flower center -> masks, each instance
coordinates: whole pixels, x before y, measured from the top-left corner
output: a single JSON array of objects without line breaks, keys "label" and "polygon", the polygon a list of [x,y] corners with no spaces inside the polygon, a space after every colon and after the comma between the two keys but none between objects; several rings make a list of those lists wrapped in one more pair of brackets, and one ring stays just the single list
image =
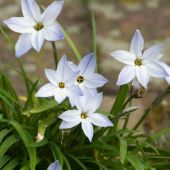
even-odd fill
[{"label": "flower center", "polygon": [[83,82],[84,81],[84,77],[83,76],[79,76],[78,78],[77,76],[77,81],[79,84]]},{"label": "flower center", "polygon": [[60,88],[64,88],[65,86],[64,82],[60,82],[59,85]]},{"label": "flower center", "polygon": [[39,30],[43,29],[44,25],[42,23],[38,22],[37,24],[36,22],[36,26],[35,24],[34,29],[37,31],[41,31]]},{"label": "flower center", "polygon": [[88,117],[87,113],[83,113],[85,112],[81,113],[81,119],[86,119]]},{"label": "flower center", "polygon": [[138,58],[137,59],[136,58],[134,62],[136,66],[141,66],[142,64],[142,59]]}]

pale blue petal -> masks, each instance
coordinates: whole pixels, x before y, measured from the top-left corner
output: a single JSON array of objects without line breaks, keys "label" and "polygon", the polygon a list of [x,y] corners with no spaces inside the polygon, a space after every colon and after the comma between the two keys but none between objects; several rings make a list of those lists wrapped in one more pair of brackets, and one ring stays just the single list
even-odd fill
[{"label": "pale blue petal", "polygon": [[61,26],[56,22],[52,23],[54,24],[49,25],[49,26],[44,28],[43,31],[44,35],[46,40],[51,41],[55,41],[59,40],[64,39],[64,35],[61,29]]},{"label": "pale blue petal", "polygon": [[25,54],[32,48],[31,39],[31,38],[30,34],[21,34],[17,42],[15,47],[15,51],[16,57],[20,57]]},{"label": "pale blue petal", "polygon": [[128,66],[128,65],[124,67],[123,68],[119,74],[117,84],[117,85],[121,86],[120,85],[126,84],[132,81],[135,77],[135,71],[136,73],[135,68],[135,66]]},{"label": "pale blue petal", "polygon": [[62,169],[58,160],[54,161],[56,162],[51,163],[47,169],[48,170],[62,170]]},{"label": "pale blue petal", "polygon": [[55,1],[45,9],[44,13],[42,14],[43,22],[45,25],[46,26],[50,25],[55,22],[55,21],[57,17],[60,13],[62,9],[64,2],[63,0],[57,0],[59,1]]},{"label": "pale blue petal", "polygon": [[113,52],[112,51],[111,56],[118,61],[128,65],[134,65],[134,60],[135,62],[136,56],[134,54],[127,51],[122,50],[118,50]]},{"label": "pale blue petal", "polygon": [[93,136],[93,127],[90,121],[86,119],[84,120],[82,120],[82,129],[84,133],[88,138],[91,143]]},{"label": "pale blue petal", "polygon": [[136,55],[137,57],[141,57],[143,48],[144,48],[144,40],[140,32],[140,30],[136,30],[131,42],[130,49],[130,51]]},{"label": "pale blue petal", "polygon": [[149,62],[153,62],[154,61],[159,60],[163,50],[163,45],[155,45],[151,47],[144,51],[143,57],[141,58],[143,58],[145,63]]},{"label": "pale blue petal", "polygon": [[96,67],[96,63],[95,58],[93,53],[91,53],[83,57],[79,64],[80,74],[86,74],[93,73],[94,72]]}]

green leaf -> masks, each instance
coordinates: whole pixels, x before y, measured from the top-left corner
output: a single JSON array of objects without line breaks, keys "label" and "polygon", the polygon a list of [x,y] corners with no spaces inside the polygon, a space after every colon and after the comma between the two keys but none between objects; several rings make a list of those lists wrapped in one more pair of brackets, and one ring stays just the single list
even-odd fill
[{"label": "green leaf", "polygon": [[28,153],[30,160],[31,166],[31,170],[35,170],[37,159],[36,154],[36,150],[35,148],[31,148],[30,149],[29,144],[33,142],[33,140],[23,128],[19,123],[13,120],[9,122],[16,130],[20,136],[24,143],[28,152]]},{"label": "green leaf", "polygon": [[2,167],[12,158],[7,155],[4,155],[4,156],[0,158],[0,169],[2,169]]},{"label": "green leaf", "polygon": [[4,129],[0,131],[0,144],[4,138],[11,130],[7,129]]},{"label": "green leaf", "polygon": [[125,101],[128,94],[128,85],[127,84],[122,86],[121,86],[119,90],[118,94],[111,110],[111,114],[114,115],[115,115],[123,110],[123,106]]},{"label": "green leaf", "polygon": [[127,143],[125,139],[119,137],[120,145],[120,161],[123,165],[124,163],[126,158],[127,150]]},{"label": "green leaf", "polygon": [[17,166],[19,162],[18,163],[18,158],[15,158],[13,159],[6,164],[2,169],[3,170],[14,170],[16,166]]},{"label": "green leaf", "polygon": [[5,154],[10,147],[18,141],[18,139],[14,136],[16,135],[12,135],[8,137],[7,137],[0,146],[0,158]]},{"label": "green leaf", "polygon": [[132,155],[133,154],[128,153],[126,157],[127,161],[136,169],[134,170],[144,170],[144,168],[143,164],[140,159],[136,156]]},{"label": "green leaf", "polygon": [[83,170],[87,170],[87,169],[83,163],[73,155],[71,154],[66,154],[73,159]]},{"label": "green leaf", "polygon": [[54,143],[50,142],[49,145],[51,150],[53,154],[54,160],[59,160],[59,161],[61,165],[62,167],[63,165],[63,160],[64,162],[63,157],[64,156],[59,147]]}]

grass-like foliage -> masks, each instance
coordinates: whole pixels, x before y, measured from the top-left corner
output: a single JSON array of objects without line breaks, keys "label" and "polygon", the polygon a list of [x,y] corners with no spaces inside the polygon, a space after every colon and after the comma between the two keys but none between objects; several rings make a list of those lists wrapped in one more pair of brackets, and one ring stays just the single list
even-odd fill
[{"label": "grass-like foliage", "polygon": [[[21,97],[15,90],[11,81],[5,73],[0,70],[0,169],[5,170],[46,170],[49,165],[56,160],[58,159],[63,170],[170,170],[170,151],[159,149],[154,143],[162,136],[170,133],[170,128],[165,129],[151,136],[149,136],[142,131],[138,130],[138,128],[151,110],[161,102],[164,98],[168,96],[170,92],[170,88],[168,88],[156,97],[151,106],[146,111],[141,119],[136,124],[134,128],[128,130],[127,125],[129,116],[132,112],[137,110],[137,107],[130,106],[132,99],[136,97],[137,93],[131,93],[128,85],[126,84],[121,86],[118,92],[111,111],[107,113],[99,110],[99,112],[108,116],[114,125],[115,126],[103,128],[99,127],[94,127],[94,134],[92,142],[89,142],[88,138],[83,134],[80,125],[70,129],[64,130],[58,129],[62,121],[57,117],[65,111],[73,109],[67,98],[64,102],[59,104],[52,98],[38,98],[34,96],[39,89],[38,85],[40,80],[34,81],[29,78],[23,68],[20,59],[17,59],[21,69],[20,73],[25,83],[26,91],[25,97]],[[72,40],[65,30],[62,29],[65,38],[74,54],[79,61],[81,58],[81,54]],[[97,61],[96,28],[94,14],[92,17],[93,49]],[[10,38],[2,27],[0,29],[5,41],[13,47],[12,42]],[[58,60],[57,49],[54,42],[52,44],[54,55],[55,63],[57,66]],[[118,127],[119,120],[125,117],[125,122],[122,128]]]}]

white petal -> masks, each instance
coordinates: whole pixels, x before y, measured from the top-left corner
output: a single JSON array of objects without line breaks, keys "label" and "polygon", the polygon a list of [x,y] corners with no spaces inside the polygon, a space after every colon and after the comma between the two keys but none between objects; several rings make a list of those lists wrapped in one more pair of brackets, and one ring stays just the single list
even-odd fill
[{"label": "white petal", "polygon": [[24,17],[28,18],[32,20],[38,20],[40,16],[41,13],[40,8],[35,0],[22,0],[21,3],[22,8],[22,12],[24,16]]},{"label": "white petal", "polygon": [[60,165],[58,160],[54,161],[56,162],[51,163],[47,169],[48,170],[62,170],[61,166]]},{"label": "white petal", "polygon": [[71,122],[62,121],[61,126],[60,124],[59,129],[68,129],[73,127],[79,124],[81,122],[78,120]]},{"label": "white petal", "polygon": [[128,66],[128,65],[124,67],[123,68],[120,73],[118,78],[117,85],[121,85],[126,84],[133,80],[135,76],[135,71],[136,73],[135,68],[135,66]]},{"label": "white petal", "polygon": [[83,94],[81,90],[78,86],[72,85],[74,86],[70,86],[68,89],[68,94],[70,103],[72,107],[76,105],[76,102],[74,101],[76,101],[78,97],[82,96]]},{"label": "white petal", "polygon": [[59,118],[67,122],[73,122],[71,121],[81,120],[81,111],[77,110],[69,110],[62,113],[62,114],[58,116]]},{"label": "white petal", "polygon": [[45,74],[48,80],[54,85],[58,86],[58,80],[57,82],[58,78],[57,80],[57,74],[55,70],[51,69],[45,69]]},{"label": "white petal", "polygon": [[[74,80],[75,76],[76,78],[77,72],[73,72],[68,63],[66,56],[63,56],[60,60],[58,64],[57,70],[56,70],[58,81],[67,82],[68,84],[72,83],[75,79]],[[70,81],[72,82],[69,82]]]},{"label": "white petal", "polygon": [[67,98],[68,96],[66,92],[65,88],[63,89],[57,88],[57,90],[55,92],[55,96],[54,97],[56,101],[60,104],[61,103],[65,100],[66,96]]},{"label": "white petal", "polygon": [[140,32],[140,30],[136,30],[136,31],[132,39],[130,47],[130,51],[134,53],[137,57],[140,57],[142,53],[140,52],[143,50],[144,46],[144,40]]},{"label": "white petal", "polygon": [[31,37],[30,34],[21,34],[16,44],[15,49],[16,57],[19,57],[23,55],[29,51],[32,47],[31,41]]},{"label": "white petal", "polygon": [[99,113],[92,113],[94,114],[90,114],[89,117],[90,120],[94,125],[102,127],[106,127],[113,126],[113,123],[107,118],[108,117],[104,115]]},{"label": "white petal", "polygon": [[42,31],[35,31],[32,33],[32,37],[31,40],[33,48],[38,52],[40,51],[44,42],[44,36]]},{"label": "white petal", "polygon": [[161,65],[159,62],[151,62],[153,63],[149,63],[145,65],[148,73],[149,75],[150,76],[159,78],[168,76],[167,72],[165,70]]},{"label": "white petal", "polygon": [[163,45],[155,45],[151,47],[144,51],[144,53],[142,58],[144,59],[144,62],[150,62],[155,61],[160,59],[160,54],[162,53],[163,49]]},{"label": "white petal", "polygon": [[88,102],[85,107],[88,109],[88,113],[94,113],[100,106],[102,102],[103,97],[103,93],[97,93],[94,95],[86,96],[86,99]]},{"label": "white petal", "polygon": [[35,96],[38,97],[49,97],[54,96],[56,89],[56,87],[50,83],[46,84],[39,89]]},{"label": "white petal", "polygon": [[52,3],[52,4],[48,6],[42,15],[43,21],[43,22],[46,26],[51,24],[55,21],[57,17],[60,13],[62,9],[64,1],[63,0],[59,0]]},{"label": "white petal", "polygon": [[170,67],[166,64],[160,61],[159,60],[158,64],[161,65],[164,70],[165,70],[168,75],[166,76],[170,76]]},{"label": "white petal", "polygon": [[109,81],[106,79],[106,78],[99,74],[95,73],[90,73],[92,74],[85,75],[85,79],[83,84],[85,84],[83,85],[89,88],[96,88],[101,87]]},{"label": "white petal", "polygon": [[34,31],[33,24],[34,23],[32,23],[27,19],[23,17],[13,17],[11,18],[4,21],[4,22],[9,28],[15,32],[22,33],[30,33]]},{"label": "white petal", "polygon": [[134,65],[134,62],[136,58],[135,55],[127,51],[119,50],[116,51],[111,53],[111,56],[120,62],[125,63],[123,64]]},{"label": "white petal", "polygon": [[[81,111],[81,112],[85,112],[89,110],[84,106],[86,106],[87,101],[85,96],[82,96],[77,98],[76,97],[75,102],[77,109]],[[85,107],[86,109],[88,110],[84,110]]]},{"label": "white petal", "polygon": [[93,127],[91,123],[91,122],[86,119],[87,120],[83,120],[82,123],[82,128],[84,133],[88,138],[91,143],[93,136]]},{"label": "white petal", "polygon": [[56,22],[54,22],[54,23],[44,28],[43,31],[44,35],[46,40],[51,41],[55,41],[59,40],[64,39],[64,35],[62,31],[61,30],[61,26]]},{"label": "white petal", "polygon": [[136,75],[137,79],[142,86],[146,88],[147,88],[148,83],[149,81],[149,77],[146,67],[142,65],[143,66],[136,66]]},{"label": "white petal", "polygon": [[91,53],[83,57],[79,64],[79,66],[78,66],[81,72],[80,74],[88,74],[94,72],[96,67],[96,63],[95,58],[93,53]]}]

